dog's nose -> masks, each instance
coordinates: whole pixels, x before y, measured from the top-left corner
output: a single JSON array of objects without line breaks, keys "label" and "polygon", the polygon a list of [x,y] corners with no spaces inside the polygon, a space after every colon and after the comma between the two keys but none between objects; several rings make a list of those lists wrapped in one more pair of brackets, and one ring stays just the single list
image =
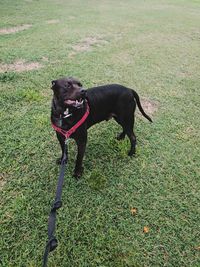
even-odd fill
[{"label": "dog's nose", "polygon": [[81,89],[81,96],[84,97],[85,96],[87,91],[85,89]]}]

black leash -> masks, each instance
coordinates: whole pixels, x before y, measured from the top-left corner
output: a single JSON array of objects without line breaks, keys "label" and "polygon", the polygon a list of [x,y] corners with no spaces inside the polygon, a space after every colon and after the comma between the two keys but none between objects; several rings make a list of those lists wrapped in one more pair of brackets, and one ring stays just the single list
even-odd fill
[{"label": "black leash", "polygon": [[67,144],[65,141],[64,155],[65,155],[62,160],[60,168],[60,172],[57,185],[56,195],[55,200],[53,204],[49,215],[48,224],[48,239],[45,250],[43,258],[43,267],[45,267],[47,266],[48,256],[51,251],[55,250],[58,244],[58,242],[54,234],[55,233],[56,223],[56,219],[57,211],[62,205],[61,197],[62,195],[62,191],[64,180],[65,169],[68,158],[68,153]]}]

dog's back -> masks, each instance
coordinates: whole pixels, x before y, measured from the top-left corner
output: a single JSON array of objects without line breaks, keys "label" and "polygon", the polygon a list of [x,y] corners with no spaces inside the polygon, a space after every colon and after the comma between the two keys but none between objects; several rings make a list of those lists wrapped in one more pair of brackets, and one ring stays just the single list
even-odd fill
[{"label": "dog's back", "polygon": [[126,103],[131,101],[134,106],[134,98],[132,93],[131,90],[121,85],[115,84],[110,84],[108,85],[101,86],[90,88],[87,91],[87,99],[88,99],[91,111],[92,124],[105,120],[109,120],[108,119],[116,114],[121,113],[121,110],[126,108]]}]

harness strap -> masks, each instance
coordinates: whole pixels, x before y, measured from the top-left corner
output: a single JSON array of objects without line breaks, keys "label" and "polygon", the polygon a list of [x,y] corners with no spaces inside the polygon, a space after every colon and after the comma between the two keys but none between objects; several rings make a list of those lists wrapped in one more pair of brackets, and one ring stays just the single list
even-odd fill
[{"label": "harness strap", "polygon": [[70,129],[68,131],[64,130],[61,128],[52,123],[52,128],[53,126],[54,130],[62,134],[67,139],[83,124],[87,118],[89,114],[90,111],[88,103],[86,101],[86,111],[82,118]]}]

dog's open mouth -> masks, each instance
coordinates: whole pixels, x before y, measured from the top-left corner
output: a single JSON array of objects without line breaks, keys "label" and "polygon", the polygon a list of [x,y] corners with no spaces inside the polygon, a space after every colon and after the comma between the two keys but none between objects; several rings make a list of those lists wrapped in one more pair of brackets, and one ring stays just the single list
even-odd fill
[{"label": "dog's open mouth", "polygon": [[84,99],[74,100],[68,99],[64,101],[65,104],[69,106],[72,106],[78,108],[82,106],[84,101],[82,100]]}]

